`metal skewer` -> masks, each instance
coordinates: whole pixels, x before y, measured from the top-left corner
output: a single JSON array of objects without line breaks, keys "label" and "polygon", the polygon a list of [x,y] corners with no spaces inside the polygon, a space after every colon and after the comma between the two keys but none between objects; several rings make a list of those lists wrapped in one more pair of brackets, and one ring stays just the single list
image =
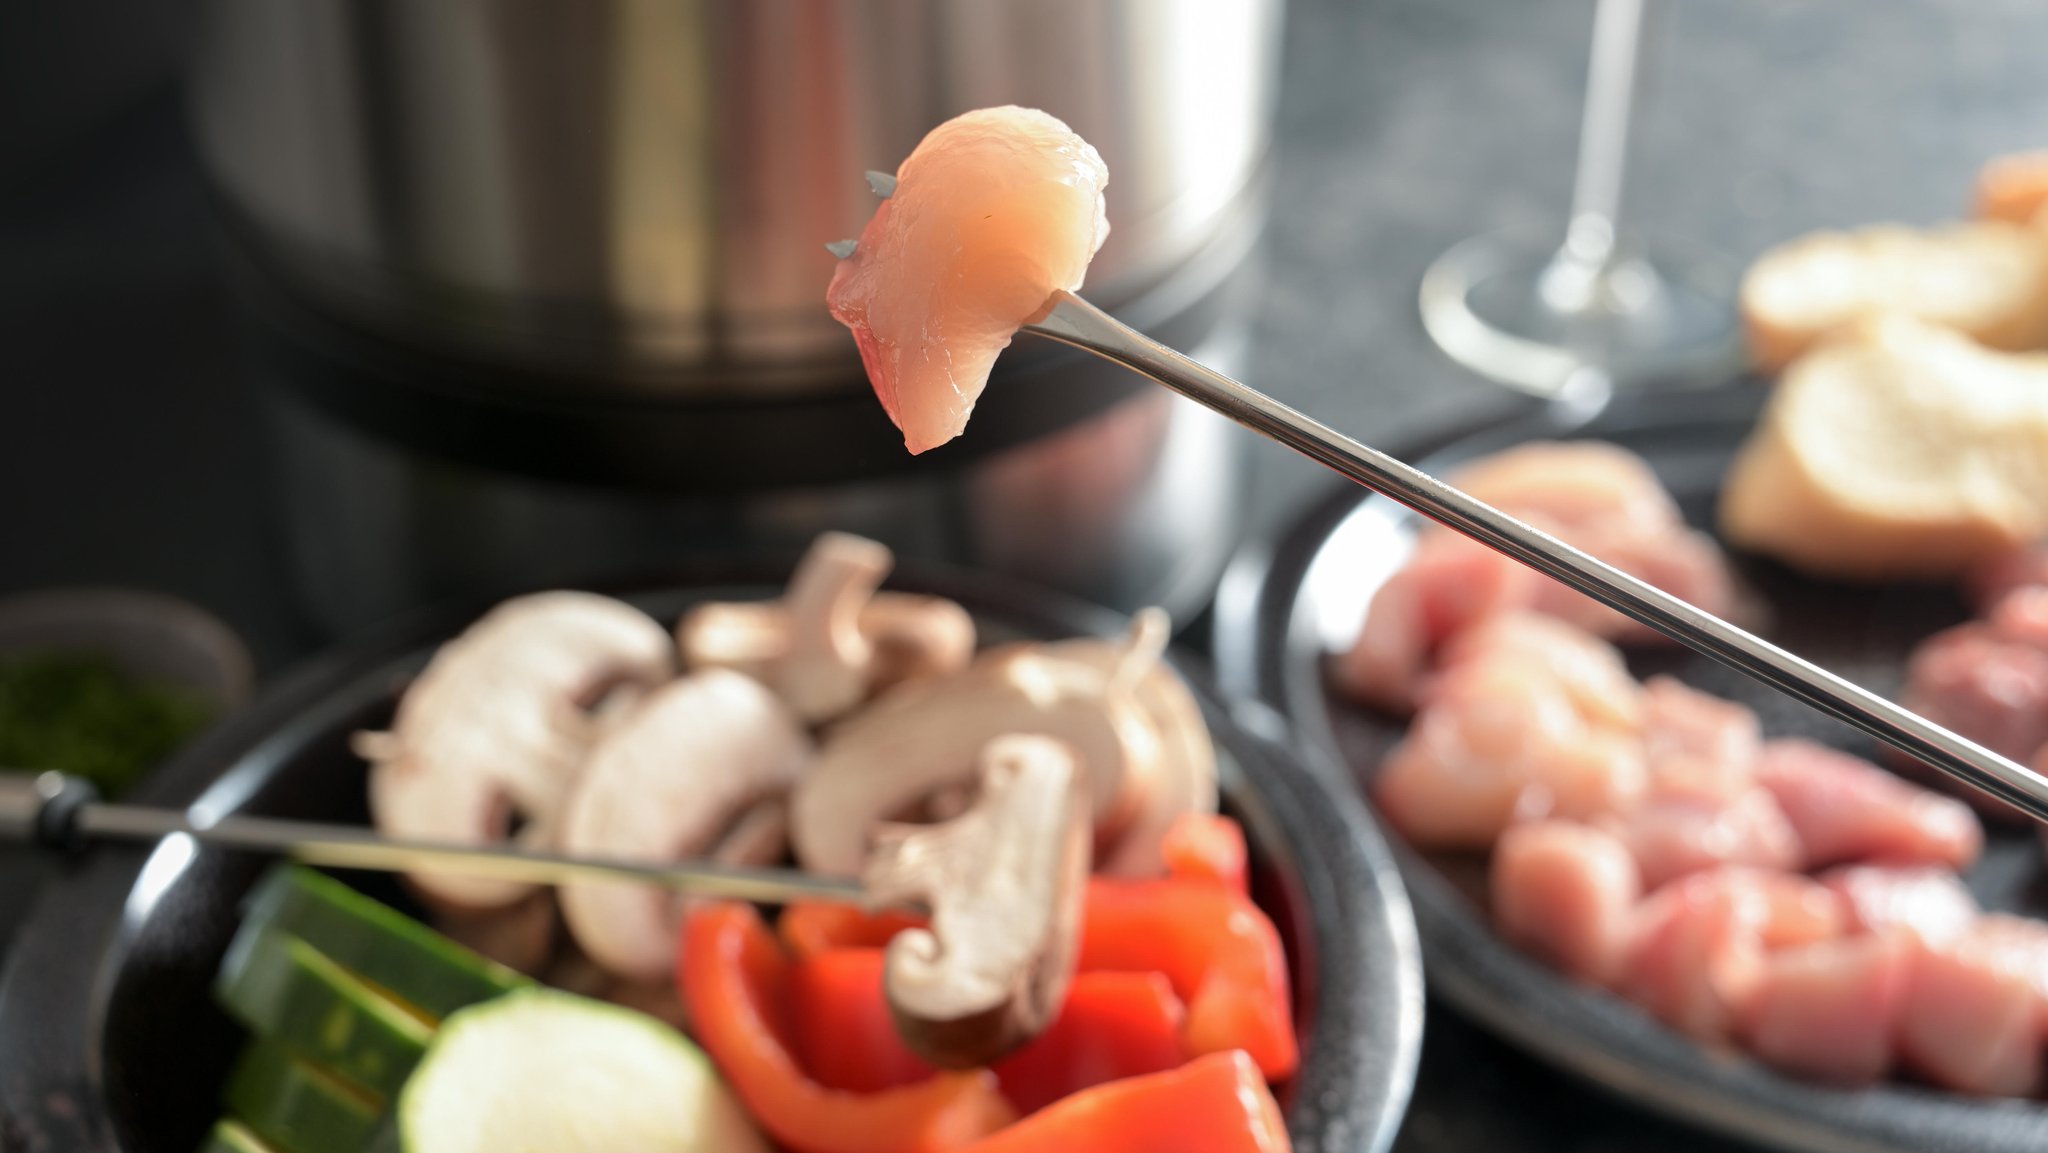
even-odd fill
[{"label": "metal skewer", "polygon": [[482,847],[447,843],[386,839],[369,828],[235,815],[197,824],[181,811],[103,803],[88,783],[54,772],[39,773],[0,773],[0,839],[31,840],[56,847],[94,840],[150,842],[178,833],[221,847],[281,854],[312,865],[390,872],[429,871],[528,883],[631,882],[653,885],[691,895],[781,904],[800,899],[865,904],[865,890],[858,881],[785,870],[732,866],[700,861],[667,863],[565,856],[509,846]]},{"label": "metal skewer", "polygon": [[1076,295],[1061,290],[1050,299],[1048,311],[1023,330],[1056,340],[1129,368],[1409,508],[1568,585],[1663,634],[1836,717],[1970,785],[2048,822],[2048,779],[1750,633],[1611,566],[1404,463],[1348,437],[1133,330]]}]

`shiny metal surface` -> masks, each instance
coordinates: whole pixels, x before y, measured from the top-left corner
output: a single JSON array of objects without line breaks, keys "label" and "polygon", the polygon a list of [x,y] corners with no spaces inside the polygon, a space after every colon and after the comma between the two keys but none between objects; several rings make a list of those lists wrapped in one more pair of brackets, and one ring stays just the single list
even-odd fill
[{"label": "shiny metal surface", "polygon": [[[1198,611],[1239,532],[1244,437],[1224,419],[1159,390],[1147,390],[1096,415],[953,469],[933,469],[840,484],[734,493],[651,492],[557,481],[466,464],[392,443],[330,415],[284,388],[269,388],[278,527],[304,607],[322,628],[340,636],[447,597],[656,572],[697,556],[799,552],[820,530],[839,529],[881,540],[903,557],[963,565],[1051,586],[1124,611],[1158,603],[1183,622]],[[1205,357],[1229,365],[1241,358],[1242,332],[1228,328],[1202,346]]]},{"label": "shiny metal surface", "polygon": [[[234,815],[198,822],[181,810],[86,802],[68,816],[69,828],[59,831],[97,840],[153,842],[181,833],[211,846],[281,854],[312,865],[391,872],[433,871],[540,884],[627,880],[699,896],[779,904],[801,899],[865,904],[860,882],[791,870],[731,866],[708,861],[646,862],[609,858],[573,857],[507,845],[489,846],[388,839],[367,827]],[[0,774],[0,837],[27,840],[36,836],[40,807],[25,824],[14,817],[29,801],[44,802],[65,786],[60,773]]]},{"label": "shiny metal surface", "polygon": [[821,244],[856,233],[873,208],[862,169],[892,170],[935,122],[972,107],[1012,102],[1047,108],[1092,140],[1112,167],[1111,236],[1090,272],[1090,296],[1114,307],[1146,291],[1230,229],[1256,228],[1255,185],[1266,158],[1283,0],[583,0],[208,0],[193,83],[195,129],[214,181],[265,258],[328,306],[391,333],[534,363],[544,361],[677,394],[851,387],[852,345],[819,305],[832,263]]},{"label": "shiny metal surface", "polygon": [[1026,329],[1122,364],[1417,512],[1568,585],[1659,632],[1831,715],[2048,824],[2048,779],[1800,657],[1615,568],[1392,457],[1371,448],[1128,327],[1072,293],[1055,293],[1048,313]]}]

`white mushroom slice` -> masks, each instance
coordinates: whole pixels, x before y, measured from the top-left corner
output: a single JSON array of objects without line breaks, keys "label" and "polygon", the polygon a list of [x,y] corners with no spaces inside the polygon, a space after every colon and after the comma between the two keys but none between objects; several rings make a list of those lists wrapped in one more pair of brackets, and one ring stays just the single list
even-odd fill
[{"label": "white mushroom slice", "polygon": [[905,930],[892,939],[885,954],[884,987],[898,1031],[911,1049],[940,1067],[965,1068],[986,1065],[1035,1036],[1052,1021],[1071,977],[1077,952],[1081,903],[1088,870],[1089,819],[1079,768],[1067,747],[1046,737],[1013,735],[996,738],[982,753],[978,796],[968,812],[942,825],[888,825],[876,831],[874,852],[863,878],[871,899],[884,903],[918,900],[932,909],[930,928]]},{"label": "white mushroom slice", "polygon": [[[377,829],[389,837],[486,844],[504,839],[515,814],[530,823],[522,841],[542,844],[598,725],[589,711],[624,692],[639,691],[673,675],[673,656],[666,630],[639,610],[607,597],[575,592],[547,592],[506,601],[440,649],[402,697],[390,732],[358,734],[355,749],[372,762],[369,803]],[[510,905],[534,890],[529,884],[419,872],[409,878],[426,898],[475,910]]]},{"label": "white mushroom slice", "polygon": [[1079,757],[1090,796],[1097,845],[1108,846],[1126,828],[1151,787],[1160,757],[1160,737],[1129,692],[1119,690],[1111,677],[1088,665],[1047,655],[1036,646],[1019,645],[984,653],[966,672],[943,680],[913,682],[890,693],[833,729],[791,799],[791,835],[799,861],[809,870],[830,875],[855,875],[866,858],[870,827],[885,819],[912,812],[943,787],[972,780],[980,750],[995,737],[1013,733],[1043,735],[1064,741]]},{"label": "white mushroom slice", "polygon": [[[657,689],[593,748],[563,814],[560,843],[564,853],[659,862],[707,855],[741,813],[790,789],[812,754],[811,742],[796,717],[760,683],[730,670],[705,670]],[[570,884],[560,890],[564,918],[581,948],[607,970],[630,980],[659,980],[672,973],[680,904],[675,895],[640,884]]]},{"label": "white mushroom slice", "polygon": [[875,542],[839,532],[821,535],[799,565],[782,600],[760,603],[709,603],[686,613],[677,630],[678,646],[689,668],[727,667],[754,677],[779,692],[806,721],[818,724],[843,714],[876,692],[906,680],[955,673],[969,664],[976,644],[973,621],[960,606],[942,598],[875,591],[894,562],[889,550]]},{"label": "white mushroom slice", "polygon": [[1163,609],[1148,608],[1134,616],[1129,636],[1120,643],[1088,638],[1060,642],[1045,646],[1046,654],[1087,664],[1126,683],[1160,735],[1161,755],[1152,788],[1140,802],[1136,816],[1096,866],[1098,872],[1126,876],[1158,876],[1165,870],[1159,847],[1168,829],[1184,813],[1216,813],[1219,803],[1215,747],[1198,702],[1178,673],[1162,659],[1171,624]]}]

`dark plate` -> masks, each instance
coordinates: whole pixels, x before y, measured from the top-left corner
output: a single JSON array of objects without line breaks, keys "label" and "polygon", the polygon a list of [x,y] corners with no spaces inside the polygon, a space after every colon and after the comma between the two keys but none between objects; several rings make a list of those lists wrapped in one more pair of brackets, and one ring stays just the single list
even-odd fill
[{"label": "dark plate", "polygon": [[[102,848],[71,865],[22,932],[0,992],[0,1151],[42,1153],[119,1149],[133,1153],[191,1153],[218,1110],[218,1090],[239,1033],[212,1005],[207,987],[235,926],[237,903],[266,862],[254,856],[210,849],[178,836],[149,849]],[[1414,925],[1387,847],[1355,801],[1330,787],[1284,746],[1285,727],[1262,705],[1228,709],[1200,676],[1190,676],[1226,761],[1226,802],[1245,824],[1253,849],[1257,894],[1288,942],[1306,1048],[1303,1068],[1281,1094],[1299,1148],[1379,1153],[1389,1145],[1409,1098],[1421,1036],[1422,988]],[[398,691],[438,643],[458,630],[474,613],[451,616],[322,662],[288,679],[137,790],[135,803],[190,806],[200,815],[243,812],[280,817],[360,822],[366,819],[363,768],[344,746],[348,732],[387,721]],[[988,640],[1115,634],[1123,621],[1108,612],[979,577],[929,572],[900,575],[891,586],[955,597],[976,615]],[[770,596],[787,567],[757,566],[708,571],[622,595],[666,622],[697,599]],[[383,898],[400,899],[387,878],[350,877]]]},{"label": "dark plate", "polygon": [[[1635,1101],[1712,1128],[1784,1149],[1833,1153],[1998,1153],[2048,1149],[2048,1108],[2030,1101],[1980,1101],[1904,1083],[1847,1091],[1789,1080],[1738,1054],[1709,1052],[1611,995],[1571,983],[1494,936],[1484,908],[1484,859],[1470,854],[1419,854],[1392,838],[1422,934],[1430,984],[1443,998],[1519,1045]],[[1322,653],[1349,641],[1373,592],[1405,554],[1419,521],[1386,499],[1352,488],[1332,493],[1277,536],[1242,553],[1227,574],[1216,612],[1218,671],[1229,690],[1278,703],[1305,740],[1326,750],[1363,782],[1404,727],[1401,721],[1352,705],[1327,691],[1321,672]],[[1624,398],[1587,425],[1567,430],[1552,416],[1482,430],[1410,455],[1433,474],[1514,443],[1542,437],[1587,436],[1612,441],[1644,455],[1696,525],[1711,526],[1722,475],[1755,418],[1763,394],[1746,388],[1708,393]],[[1763,559],[1737,556],[1738,569],[1770,611],[1764,635],[1879,693],[1896,691],[1906,655],[1919,639],[1966,616],[1953,592],[1931,587],[1861,587],[1813,581]],[[1632,652],[1630,665],[1639,676],[1661,671],[1757,709],[1769,734],[1807,736],[1868,757],[1876,752],[1867,738],[1704,657],[1673,647]],[[2038,843],[2022,833],[1994,828],[1984,859],[1967,880],[1988,908],[2048,914]]]}]

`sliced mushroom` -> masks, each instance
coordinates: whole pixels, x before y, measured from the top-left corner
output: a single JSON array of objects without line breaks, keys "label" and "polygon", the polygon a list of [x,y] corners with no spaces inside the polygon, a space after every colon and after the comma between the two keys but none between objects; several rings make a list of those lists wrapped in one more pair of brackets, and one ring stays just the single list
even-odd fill
[{"label": "sliced mushroom", "polygon": [[[666,630],[639,610],[610,598],[578,592],[548,592],[514,599],[499,606],[439,650],[402,697],[390,732],[358,733],[354,748],[372,763],[369,800],[377,829],[392,837],[486,844],[504,839],[515,815],[527,821],[523,843],[547,844],[557,811],[598,727],[591,711],[656,684],[673,675],[673,656]],[[529,884],[420,872],[410,878],[423,897],[459,908],[482,909],[510,905],[534,890]]]},{"label": "sliced mushroom", "polygon": [[806,721],[820,723],[845,713],[874,693],[905,680],[957,672],[968,664],[976,647],[973,621],[959,605],[943,598],[876,592],[894,560],[883,545],[847,534],[829,533],[820,536],[797,567],[783,599],[769,603],[706,603],[687,613],[678,627],[677,642],[688,668],[728,667],[755,677],[779,692]]},{"label": "sliced mushroom", "polygon": [[[716,668],[694,674],[657,689],[594,746],[563,812],[560,843],[565,854],[662,861],[704,856],[728,833],[736,817],[789,790],[812,755],[811,742],[794,714],[761,684],[736,672]],[[607,970],[630,980],[660,980],[672,973],[680,902],[671,894],[641,884],[570,884],[560,890],[564,919],[581,948]]]},{"label": "sliced mushroom", "polygon": [[916,682],[900,687],[830,731],[817,759],[791,796],[791,835],[799,861],[810,871],[836,875],[857,875],[866,856],[870,829],[882,820],[917,811],[932,795],[958,783],[972,783],[980,751],[995,737],[1013,733],[1043,735],[1064,741],[1077,754],[1089,794],[1097,846],[1111,845],[1137,813],[1139,800],[1150,792],[1161,752],[1159,736],[1131,693],[1090,665],[1049,655],[1040,646],[1016,645],[984,654],[966,672],[941,680]]},{"label": "sliced mushroom", "polygon": [[1049,1026],[1065,994],[1075,963],[1090,841],[1086,791],[1074,755],[1060,742],[1040,736],[1010,735],[991,740],[981,757],[978,797],[966,814],[940,825],[887,825],[876,831],[874,852],[862,879],[877,903],[921,902],[931,910],[930,928],[905,930],[892,939],[885,954],[884,989],[899,1033],[914,1052],[940,1067],[963,1068],[987,1065]]},{"label": "sliced mushroom", "polygon": [[1161,755],[1151,790],[1141,800],[1137,814],[1096,866],[1098,872],[1127,876],[1156,876],[1165,870],[1159,847],[1169,827],[1184,813],[1215,813],[1219,801],[1215,747],[1198,702],[1178,673],[1162,659],[1171,624],[1164,610],[1148,607],[1134,617],[1129,635],[1122,643],[1086,638],[1046,645],[1047,654],[1088,664],[1129,687],[1161,737]]}]

